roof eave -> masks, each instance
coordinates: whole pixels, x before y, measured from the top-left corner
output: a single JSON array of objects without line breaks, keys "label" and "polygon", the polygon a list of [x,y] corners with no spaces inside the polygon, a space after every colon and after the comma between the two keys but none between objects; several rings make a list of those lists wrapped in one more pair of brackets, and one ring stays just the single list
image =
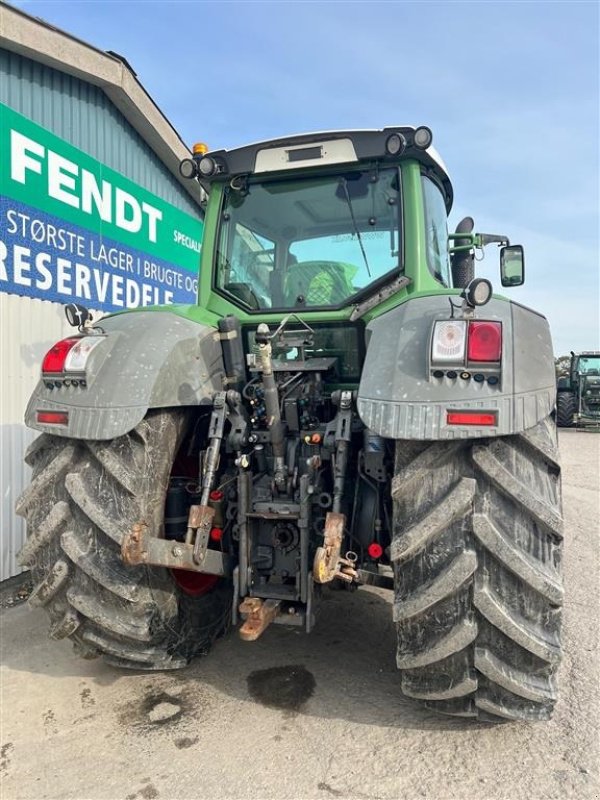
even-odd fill
[{"label": "roof eave", "polygon": [[1,3],[0,8],[0,47],[99,87],[138,133],[197,204],[202,201],[202,189],[197,182],[183,179],[178,170],[181,160],[190,156],[190,151],[174,128],[157,106],[139,81],[131,68],[121,59],[96,48],[38,18],[33,17],[15,8]]}]

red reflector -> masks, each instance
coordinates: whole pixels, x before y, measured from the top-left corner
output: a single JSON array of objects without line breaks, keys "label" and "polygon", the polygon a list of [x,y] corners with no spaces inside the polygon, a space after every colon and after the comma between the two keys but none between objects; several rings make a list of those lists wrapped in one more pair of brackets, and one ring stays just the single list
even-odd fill
[{"label": "red reflector", "polygon": [[486,321],[470,321],[468,328],[468,338],[467,353],[468,361],[481,362],[497,362],[501,360],[502,346],[502,326],[500,322]]},{"label": "red reflector", "polygon": [[383,549],[381,545],[376,542],[372,542],[368,547],[368,552],[369,556],[373,559],[379,559],[383,554]]},{"label": "red reflector", "polygon": [[66,425],[68,424],[68,413],[62,412],[42,412],[38,411],[37,414],[37,423]]},{"label": "red reflector", "polygon": [[224,492],[223,492],[219,490],[214,490],[210,492],[209,499],[214,502],[219,502],[223,500],[224,496]]},{"label": "red reflector", "polygon": [[496,412],[489,412],[447,411],[447,425],[472,425],[497,426],[497,417]]},{"label": "red reflector", "polygon": [[210,539],[216,542],[220,542],[223,536],[223,529],[218,527],[213,527],[210,531]]},{"label": "red reflector", "polygon": [[42,373],[59,373],[63,372],[66,358],[70,351],[80,339],[77,338],[67,338],[56,343],[46,354],[42,363]]}]

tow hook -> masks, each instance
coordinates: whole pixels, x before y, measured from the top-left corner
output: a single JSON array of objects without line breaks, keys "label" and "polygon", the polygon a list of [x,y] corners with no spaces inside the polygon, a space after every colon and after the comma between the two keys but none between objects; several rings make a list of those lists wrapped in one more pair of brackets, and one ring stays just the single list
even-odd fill
[{"label": "tow hook", "polygon": [[258,639],[266,629],[275,619],[279,611],[282,601],[270,599],[264,600],[254,597],[246,597],[239,606],[239,613],[246,618],[239,631],[240,638],[246,641],[254,641]]}]

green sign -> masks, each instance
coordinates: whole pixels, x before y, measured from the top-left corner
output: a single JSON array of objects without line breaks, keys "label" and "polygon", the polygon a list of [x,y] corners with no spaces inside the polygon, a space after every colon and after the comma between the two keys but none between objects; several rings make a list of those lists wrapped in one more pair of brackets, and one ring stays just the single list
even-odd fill
[{"label": "green sign", "polygon": [[9,108],[0,104],[0,290],[66,302],[74,297],[105,310],[164,302],[195,302],[203,221],[176,208],[95,159]]}]

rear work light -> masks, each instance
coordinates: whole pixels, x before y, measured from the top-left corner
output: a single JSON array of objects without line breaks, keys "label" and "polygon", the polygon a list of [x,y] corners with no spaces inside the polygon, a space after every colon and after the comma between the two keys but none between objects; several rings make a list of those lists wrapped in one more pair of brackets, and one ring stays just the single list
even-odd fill
[{"label": "rear work light", "polygon": [[42,363],[42,374],[61,374],[65,372],[73,372],[80,373],[85,371],[88,358],[90,354],[105,337],[99,336],[70,337],[58,342],[46,353]]},{"label": "rear work light", "polygon": [[447,425],[466,425],[489,426],[497,426],[497,417],[496,412],[464,411],[447,411]]},{"label": "rear work light", "polygon": [[468,336],[467,357],[469,362],[499,362],[502,354],[502,326],[500,322],[492,321],[469,321]]}]

